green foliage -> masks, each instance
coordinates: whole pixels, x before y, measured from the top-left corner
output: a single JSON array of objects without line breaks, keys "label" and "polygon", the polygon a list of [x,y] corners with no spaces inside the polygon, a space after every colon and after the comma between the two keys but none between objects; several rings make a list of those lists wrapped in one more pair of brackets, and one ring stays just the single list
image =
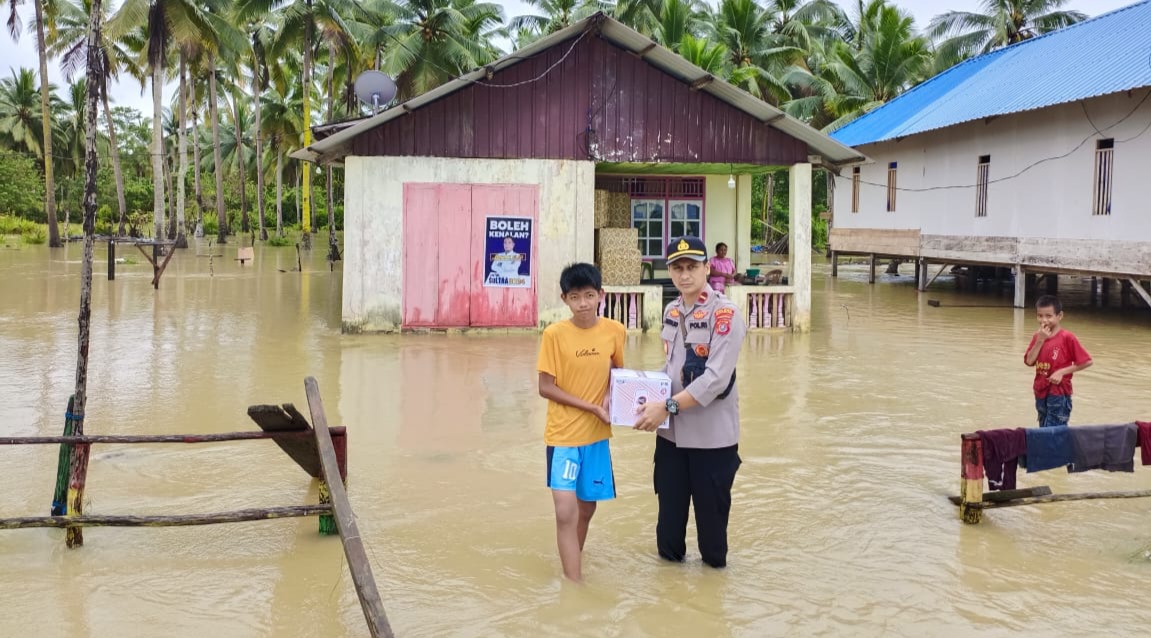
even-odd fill
[{"label": "green foliage", "polygon": [[10,215],[0,215],[0,235],[19,235],[21,236],[31,234],[42,228],[42,225],[27,219]]},{"label": "green foliage", "polygon": [[44,221],[44,190],[42,177],[33,160],[22,154],[0,149],[0,210],[23,216],[38,221]]},{"label": "green foliage", "polygon": [[47,228],[43,226],[38,226],[30,232],[23,235],[23,241],[29,244],[37,245],[41,245],[47,242]]},{"label": "green foliage", "polygon": [[294,237],[286,235],[282,237],[271,234],[266,243],[267,246],[276,247],[285,247],[292,246],[296,243],[296,239]]}]

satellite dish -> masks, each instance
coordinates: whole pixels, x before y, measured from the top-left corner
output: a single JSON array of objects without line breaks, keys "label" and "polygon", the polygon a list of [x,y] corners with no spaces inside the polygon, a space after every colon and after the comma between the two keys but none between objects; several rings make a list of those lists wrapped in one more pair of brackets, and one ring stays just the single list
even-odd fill
[{"label": "satellite dish", "polygon": [[354,89],[358,99],[366,105],[373,108],[373,115],[377,113],[380,107],[389,103],[395,97],[397,90],[396,83],[387,75],[377,70],[369,70],[360,74],[355,80]]}]

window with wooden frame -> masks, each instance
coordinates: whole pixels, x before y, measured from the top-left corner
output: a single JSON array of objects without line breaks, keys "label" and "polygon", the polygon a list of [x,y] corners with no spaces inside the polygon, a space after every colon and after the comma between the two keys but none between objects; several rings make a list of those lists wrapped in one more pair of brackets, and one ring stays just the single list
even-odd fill
[{"label": "window with wooden frame", "polygon": [[857,166],[852,169],[851,213],[859,213],[859,205],[861,178],[861,168]]},{"label": "window with wooden frame", "polygon": [[886,210],[889,212],[895,212],[896,208],[897,180],[897,162],[890,162],[887,177],[887,203]]},{"label": "window with wooden frame", "polygon": [[627,192],[631,197],[632,226],[638,230],[638,244],[644,259],[660,259],[664,257],[667,243],[673,238],[684,235],[693,235],[704,239],[704,195],[705,177],[616,176],[606,175],[597,177],[596,188],[620,192]]},{"label": "window with wooden frame", "polygon": [[1111,215],[1111,204],[1113,176],[1114,144],[1114,139],[1097,140],[1095,155],[1093,198],[1093,215]]},{"label": "window with wooden frame", "polygon": [[989,180],[990,155],[979,156],[977,167],[976,188],[976,209],[975,213],[976,217],[986,217],[988,211],[987,206],[988,202]]}]

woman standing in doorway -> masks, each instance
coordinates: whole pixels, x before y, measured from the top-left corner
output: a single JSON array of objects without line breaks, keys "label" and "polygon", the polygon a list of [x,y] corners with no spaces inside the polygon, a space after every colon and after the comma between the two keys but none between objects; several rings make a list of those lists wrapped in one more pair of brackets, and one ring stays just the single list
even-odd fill
[{"label": "woman standing in doorway", "polygon": [[724,292],[727,285],[739,283],[734,260],[727,257],[728,249],[727,244],[721,242],[716,245],[715,254],[710,260],[709,264],[710,270],[708,281],[712,289],[718,292]]}]

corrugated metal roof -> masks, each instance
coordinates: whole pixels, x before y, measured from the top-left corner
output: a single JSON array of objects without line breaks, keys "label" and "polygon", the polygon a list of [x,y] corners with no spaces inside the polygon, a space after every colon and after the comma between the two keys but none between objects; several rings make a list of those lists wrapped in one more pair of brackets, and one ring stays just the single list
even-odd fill
[{"label": "corrugated metal roof", "polygon": [[656,44],[652,40],[602,13],[598,13],[539,40],[483,68],[475,70],[423,94],[348,127],[291,154],[293,158],[309,161],[332,161],[347,153],[349,142],[358,135],[484,79],[489,71],[495,72],[521,62],[535,54],[568,41],[598,24],[601,37],[615,45],[641,56],[644,61],[688,84],[709,79],[699,90],[708,93],[738,109],[807,144],[812,154],[821,156],[825,162],[838,165],[863,162],[867,160],[861,153],[789,116],[778,109],[710,74],[673,52]]},{"label": "corrugated metal roof", "polygon": [[831,138],[851,146],[858,146],[917,134],[987,117],[1022,112],[1147,86],[1151,86],[1151,0],[1139,2],[1069,27],[968,60],[919,85],[883,106],[832,133]]}]

